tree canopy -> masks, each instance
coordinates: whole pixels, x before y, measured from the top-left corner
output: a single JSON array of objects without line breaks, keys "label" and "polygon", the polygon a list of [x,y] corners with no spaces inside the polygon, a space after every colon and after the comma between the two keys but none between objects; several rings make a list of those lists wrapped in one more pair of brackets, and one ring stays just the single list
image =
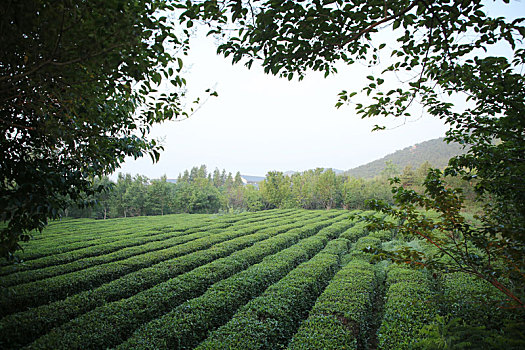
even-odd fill
[{"label": "tree canopy", "polygon": [[[217,52],[232,58],[233,63],[243,62],[249,69],[257,60],[267,73],[290,79],[302,79],[309,71],[322,71],[326,76],[336,73],[341,64],[351,65],[359,62],[368,66],[375,66],[386,59],[382,73],[369,75],[361,91],[341,91],[336,107],[354,103],[358,116],[364,117],[411,118],[411,107],[418,102],[426,113],[441,119],[450,127],[445,139],[470,147],[466,153],[454,158],[444,174],[476,181],[477,194],[487,202],[482,229],[461,231],[468,241],[478,237],[477,248],[487,248],[489,260],[492,253],[515,267],[512,274],[499,275],[506,278],[519,277],[521,282],[525,273],[524,253],[525,245],[525,130],[525,78],[523,72],[525,53],[523,42],[525,36],[524,17],[508,18],[492,16],[482,0],[467,1],[447,0],[434,1],[418,0],[386,1],[334,0],[291,1],[253,0],[231,0],[227,1],[188,1],[180,21],[202,20],[210,26],[210,33],[224,38]],[[441,173],[431,172],[426,184],[427,200],[417,199],[398,189],[396,199],[399,205],[429,203],[429,207],[438,208],[446,221],[449,210],[455,212],[461,204],[461,195],[448,193],[447,187],[441,184]],[[495,270],[487,269],[482,274],[488,279]],[[379,34],[386,31],[391,34],[388,42]],[[498,251],[489,247],[497,241]],[[502,0],[498,5],[504,6],[509,0]],[[524,301],[514,298],[522,307]],[[411,214],[407,208],[405,218]],[[379,124],[374,129],[384,129]]]},{"label": "tree canopy", "polygon": [[[155,161],[162,146],[146,136],[152,123],[176,117],[181,114],[181,94],[185,81],[179,74],[183,61],[176,55],[183,55],[188,44],[187,36],[181,28],[179,40],[175,32],[180,28],[173,23],[168,14],[176,9],[164,1],[122,0],[87,1],[13,0],[0,3],[0,124],[0,217],[4,224],[0,232],[0,256],[8,256],[18,248],[18,241],[28,239],[30,230],[43,228],[49,218],[57,218],[61,209],[65,208],[70,201],[87,204],[84,196],[101,189],[92,187],[94,176],[112,173],[126,156],[139,157],[149,153]],[[156,89],[164,81],[170,80],[173,87],[161,95]]]}]

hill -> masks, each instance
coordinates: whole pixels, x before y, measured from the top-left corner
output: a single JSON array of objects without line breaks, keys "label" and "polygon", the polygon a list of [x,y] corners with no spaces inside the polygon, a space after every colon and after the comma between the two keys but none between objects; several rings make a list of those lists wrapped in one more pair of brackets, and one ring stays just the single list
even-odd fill
[{"label": "hill", "polygon": [[446,167],[450,158],[465,152],[462,145],[455,143],[446,143],[443,138],[439,138],[420,143],[397,151],[382,158],[346,171],[345,174],[356,177],[370,178],[379,175],[384,168],[386,162],[391,162],[401,170],[408,165],[417,168],[426,161],[430,162],[433,167],[442,168]]}]

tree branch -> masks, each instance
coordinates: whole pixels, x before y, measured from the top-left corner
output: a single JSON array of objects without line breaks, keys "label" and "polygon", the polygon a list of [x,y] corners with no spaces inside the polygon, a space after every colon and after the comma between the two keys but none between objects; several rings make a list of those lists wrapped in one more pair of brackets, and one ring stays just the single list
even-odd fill
[{"label": "tree branch", "polygon": [[344,41],[338,46],[341,47],[349,43],[358,39],[363,35],[369,32],[373,29],[379,25],[387,22],[391,20],[399,17],[402,16],[408,12],[412,9],[418,4],[419,0],[415,0],[412,4],[410,4],[407,8],[396,14],[392,14],[391,16],[386,17],[381,20],[374,23],[363,29],[359,32],[351,37],[347,40]]},{"label": "tree branch", "polygon": [[11,76],[4,76],[0,77],[0,82],[13,80],[16,79],[18,80],[34,73],[42,68],[47,65],[62,66],[76,63],[84,61],[91,58],[96,57],[109,52],[116,48],[122,46],[122,44],[115,44],[105,49],[93,54],[89,54],[83,57],[78,57],[78,58],[63,62],[54,62],[52,58],[49,59],[36,66],[32,69],[26,72]]}]

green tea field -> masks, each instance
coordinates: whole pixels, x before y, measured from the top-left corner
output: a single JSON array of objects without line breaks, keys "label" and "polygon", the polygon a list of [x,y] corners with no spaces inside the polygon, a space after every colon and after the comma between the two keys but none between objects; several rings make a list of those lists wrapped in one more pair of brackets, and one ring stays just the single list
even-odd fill
[{"label": "green tea field", "polygon": [[224,215],[183,214],[103,220],[82,219],[53,222],[19,252],[20,264],[0,264],[0,348],[61,349],[373,349],[406,349],[414,347],[426,348],[424,340],[431,336],[446,339],[446,333],[435,330],[444,314],[468,322],[475,320],[478,327],[492,326],[505,318],[504,311],[488,313],[484,307],[500,297],[492,288],[462,273],[440,275],[373,260],[364,249],[405,245],[428,249],[421,241],[407,242],[387,231],[368,232],[363,222],[349,219],[350,212],[344,210],[310,211],[293,209]]}]

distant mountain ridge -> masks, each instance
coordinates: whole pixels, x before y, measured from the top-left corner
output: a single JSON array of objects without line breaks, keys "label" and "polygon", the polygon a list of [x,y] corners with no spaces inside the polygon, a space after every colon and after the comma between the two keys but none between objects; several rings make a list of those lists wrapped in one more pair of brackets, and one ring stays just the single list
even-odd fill
[{"label": "distant mountain ridge", "polygon": [[355,177],[370,178],[379,175],[385,167],[385,163],[390,161],[401,170],[410,164],[414,169],[419,167],[422,164],[427,161],[435,168],[445,168],[448,164],[449,159],[457,155],[463,154],[467,151],[459,143],[446,143],[443,138],[439,138],[420,143],[397,151],[382,158],[357,167],[346,171],[345,174]]}]

